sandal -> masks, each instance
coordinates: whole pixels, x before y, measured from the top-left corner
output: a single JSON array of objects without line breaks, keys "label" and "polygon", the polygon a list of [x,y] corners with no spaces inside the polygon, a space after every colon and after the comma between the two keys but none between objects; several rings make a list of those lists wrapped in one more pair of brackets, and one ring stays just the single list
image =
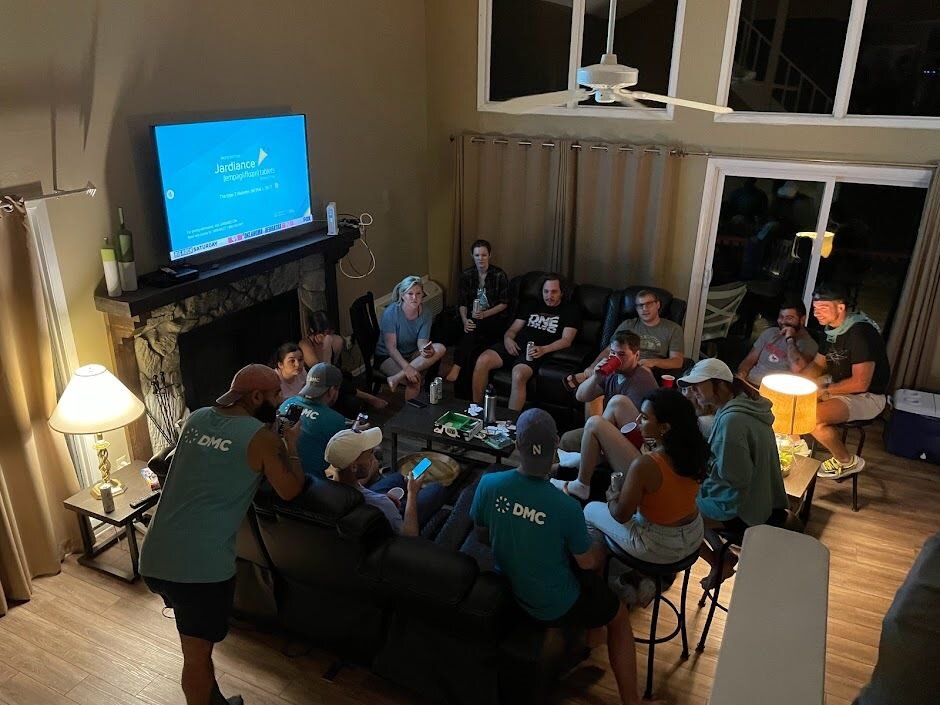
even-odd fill
[{"label": "sandal", "polygon": [[566,390],[570,392],[575,392],[580,385],[577,381],[576,377],[577,373],[571,373],[566,376],[563,381]]}]

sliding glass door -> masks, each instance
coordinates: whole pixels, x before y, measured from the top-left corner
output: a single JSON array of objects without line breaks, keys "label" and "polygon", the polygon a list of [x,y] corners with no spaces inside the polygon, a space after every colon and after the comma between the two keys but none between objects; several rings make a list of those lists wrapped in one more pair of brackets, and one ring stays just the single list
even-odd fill
[{"label": "sliding glass door", "polygon": [[[686,325],[687,349],[723,358],[734,369],[761,331],[776,322],[778,309],[785,302],[802,301],[811,312],[811,293],[819,282],[839,283],[848,288],[853,308],[864,311],[881,326],[887,339],[914,249],[931,172],[927,169],[726,159],[713,159],[709,162]],[[807,323],[811,331],[819,329],[810,312]]]}]

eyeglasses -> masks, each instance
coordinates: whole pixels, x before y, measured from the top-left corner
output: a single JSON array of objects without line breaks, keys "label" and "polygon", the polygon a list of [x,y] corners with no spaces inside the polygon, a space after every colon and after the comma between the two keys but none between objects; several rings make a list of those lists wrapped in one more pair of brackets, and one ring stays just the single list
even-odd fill
[{"label": "eyeglasses", "polygon": [[650,300],[652,301],[640,302],[636,302],[636,308],[645,308],[653,306],[654,304],[659,302],[656,300]]}]

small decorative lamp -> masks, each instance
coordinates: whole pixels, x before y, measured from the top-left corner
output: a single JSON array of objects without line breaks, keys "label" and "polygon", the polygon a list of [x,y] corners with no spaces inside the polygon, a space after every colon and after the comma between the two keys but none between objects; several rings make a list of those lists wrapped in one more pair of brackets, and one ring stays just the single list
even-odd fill
[{"label": "small decorative lamp", "polygon": [[126,488],[123,483],[110,477],[111,466],[108,457],[109,443],[102,438],[104,432],[123,427],[140,417],[146,411],[143,403],[122,383],[102,365],[90,364],[77,369],[62,395],[49,421],[50,427],[57,431],[68,434],[93,434],[97,437],[94,446],[97,453],[101,480],[89,489],[93,497],[100,499],[102,486],[110,485],[114,495],[124,492]]},{"label": "small decorative lamp", "polygon": [[810,433],[816,426],[817,385],[809,379],[790,374],[769,374],[762,379],[759,391],[760,395],[772,402],[772,412],[774,416],[773,428],[777,436],[782,470],[786,476],[793,459],[792,435]]}]

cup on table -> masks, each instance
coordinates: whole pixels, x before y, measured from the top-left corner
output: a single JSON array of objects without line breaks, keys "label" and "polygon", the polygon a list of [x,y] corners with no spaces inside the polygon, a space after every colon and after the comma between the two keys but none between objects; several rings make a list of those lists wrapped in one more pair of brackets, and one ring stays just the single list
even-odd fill
[{"label": "cup on table", "polygon": [[635,422],[630,422],[621,427],[621,432],[638,450],[641,449],[644,443],[644,439],[637,423]]},{"label": "cup on table", "polygon": [[675,376],[671,375],[665,374],[661,376],[661,384],[663,388],[673,388],[675,384]]}]

